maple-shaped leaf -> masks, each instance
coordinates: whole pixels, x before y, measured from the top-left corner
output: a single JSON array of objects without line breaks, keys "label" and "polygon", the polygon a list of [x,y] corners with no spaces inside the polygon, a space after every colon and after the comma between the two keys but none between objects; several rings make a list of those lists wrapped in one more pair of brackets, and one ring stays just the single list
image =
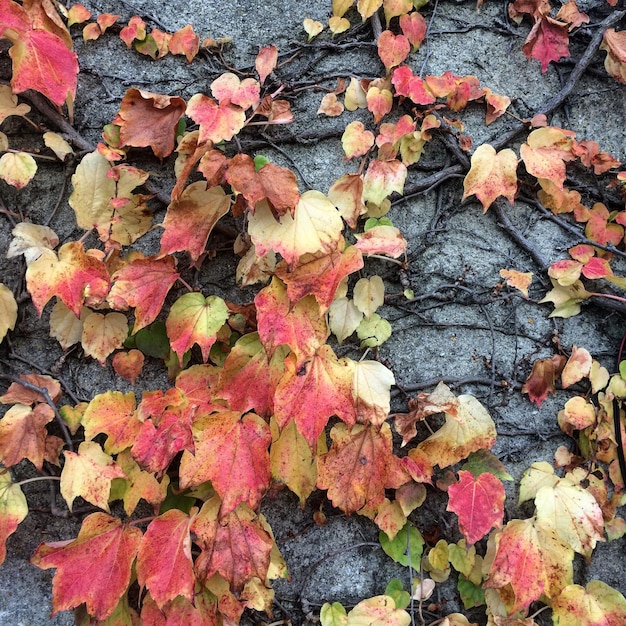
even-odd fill
[{"label": "maple-shaped leaf", "polygon": [[231,196],[226,194],[220,186],[209,187],[207,182],[197,181],[186,187],[180,196],[169,205],[162,225],[164,229],[161,239],[161,248],[158,256],[163,257],[177,251],[188,251],[193,261],[197,260],[203,253],[210,234],[216,224],[230,209]]},{"label": "maple-shaped leaf", "polygon": [[565,362],[564,358],[555,355],[550,359],[539,359],[534,362],[532,370],[522,387],[522,393],[528,393],[529,399],[539,407],[548,396],[549,393],[556,394],[555,385],[555,379],[557,374],[561,372]]},{"label": "maple-shaped leaf", "polygon": [[180,97],[154,93],[130,87],[122,99],[119,112],[111,123],[119,126],[120,144],[116,147],[150,147],[155,155],[160,159],[167,157],[174,149],[176,128],[186,109],[186,102]]},{"label": "maple-shaped leaf", "polygon": [[318,456],[318,488],[328,490],[328,496],[332,503],[348,515],[366,507],[370,510],[375,510],[385,500],[385,491],[393,464],[392,457],[392,439],[390,427],[386,422],[380,428],[357,424],[350,430],[347,425],[339,423],[333,427],[330,434],[333,444],[328,453]]},{"label": "maple-shaped leaf", "polygon": [[268,416],[273,413],[273,403],[275,387],[277,382],[272,375],[273,371],[281,372],[273,358],[271,365],[267,354],[260,341],[258,333],[251,333],[241,337],[232,348],[224,363],[221,373],[219,384],[215,392],[215,397],[226,399],[233,410],[243,413],[252,409],[261,416]]},{"label": "maple-shaped leaf", "polygon": [[604,64],[607,71],[614,79],[623,84],[626,84],[626,35],[623,30],[618,32],[609,27],[604,33],[600,49],[605,50],[607,53]]},{"label": "maple-shaped leaf", "polygon": [[483,448],[490,449],[494,444],[496,437],[495,425],[489,414],[479,401],[471,395],[460,395],[458,399],[458,407],[456,417],[446,412],[446,420],[443,426],[417,446],[417,450],[425,454],[433,464],[437,464],[441,468],[448,467],[467,457],[471,453]]},{"label": "maple-shaped leaf", "polygon": [[393,67],[400,65],[406,58],[409,54],[411,45],[408,38],[403,34],[395,35],[389,30],[385,30],[379,35],[377,43],[378,54],[386,69],[388,71]]},{"label": "maple-shaped leaf", "polygon": [[255,68],[259,76],[261,85],[263,85],[266,79],[276,67],[278,56],[278,49],[273,45],[269,45],[261,48],[255,59]]},{"label": "maple-shaped leaf", "polygon": [[31,181],[37,170],[37,163],[31,155],[24,152],[7,152],[0,157],[0,178],[17,189],[22,189]]},{"label": "maple-shaped leaf", "polygon": [[179,277],[176,267],[175,257],[169,256],[161,259],[149,258],[135,258],[115,272],[111,278],[113,285],[107,297],[108,303],[117,310],[125,310],[130,307],[135,307],[135,323],[132,330],[133,335],[154,321],[162,308],[166,295]]},{"label": "maple-shaped leaf", "polygon": [[221,503],[219,497],[215,496],[204,504],[192,523],[191,529],[197,537],[196,542],[202,550],[195,562],[195,568],[199,578],[204,581],[217,572],[228,582],[235,593],[241,591],[246,583],[254,577],[265,580],[270,562],[270,556],[274,542],[271,536],[263,525],[263,518],[252,511],[246,504],[242,503],[233,511],[226,515],[220,515]]},{"label": "maple-shaped leaf", "polygon": [[382,254],[387,255],[393,258],[397,258],[401,256],[406,252],[407,242],[396,227],[385,225],[377,225],[361,234],[354,234],[358,241],[354,246],[366,255]]},{"label": "maple-shaped leaf", "polygon": [[215,144],[224,141],[228,141],[243,128],[245,121],[245,112],[241,107],[231,104],[222,104],[203,94],[198,93],[191,97],[187,105],[186,114],[200,125],[199,143],[203,143],[209,141]]},{"label": "maple-shaped leaf", "polygon": [[592,580],[584,587],[572,584],[564,588],[559,596],[554,599],[551,605],[553,613],[554,623],[560,626],[611,626],[623,623],[626,618],[626,600],[621,593],[600,580]]},{"label": "maple-shaped leaf", "polygon": [[141,426],[141,422],[135,412],[136,407],[135,396],[132,391],[126,394],[115,391],[108,391],[104,393],[96,395],[88,404],[81,419],[81,423],[84,428],[84,436],[86,441],[92,440],[97,434],[102,433],[108,435],[103,447],[106,454],[116,454],[129,447],[133,444]]},{"label": "maple-shaped leaf", "polygon": [[394,375],[388,368],[378,361],[368,360],[362,360],[354,363],[353,394],[357,419],[359,423],[379,426],[387,419],[390,408],[390,387],[395,384]]},{"label": "maple-shaped leaf", "polygon": [[78,241],[70,241],[59,249],[58,256],[52,251],[46,252],[28,266],[26,272],[27,287],[37,310],[40,316],[46,303],[54,296],[59,297],[77,318],[80,314],[82,305],[88,297],[90,301],[98,302],[105,298],[109,288],[109,274],[103,262],[94,256],[85,252],[82,243]]},{"label": "maple-shaped leaf", "polygon": [[263,200],[267,200],[277,215],[281,216],[288,212],[293,215],[296,206],[300,198],[295,174],[288,169],[271,163],[267,163],[257,171],[254,161],[249,155],[239,154],[228,161],[225,177],[235,193],[243,195],[252,211]]},{"label": "maple-shaped leaf", "polygon": [[192,520],[186,513],[177,509],[172,509],[157,517],[150,522],[141,540],[137,556],[136,568],[138,581],[141,587],[146,587],[159,608],[179,595],[191,602],[194,594],[195,580],[191,551],[190,525]]},{"label": "maple-shaped leaf", "polygon": [[309,295],[299,300],[294,304],[290,302],[285,285],[277,278],[273,278],[271,283],[257,294],[254,301],[257,311],[257,318],[259,337],[270,359],[280,345],[287,344],[298,357],[298,366],[307,358],[313,355],[321,345],[325,343],[329,333],[326,322],[314,297]]},{"label": "maple-shaped leaf", "polygon": [[14,330],[17,319],[18,307],[12,292],[5,284],[0,283],[0,342],[3,340],[9,330]]},{"label": "maple-shaped leaf", "polygon": [[11,86],[14,93],[20,93],[30,89],[38,91],[47,97],[56,105],[61,106],[66,100],[71,103],[75,100],[78,69],[77,55],[70,49],[71,41],[67,42],[56,33],[46,29],[33,27],[32,21],[25,8],[12,1],[3,2],[0,12],[0,36],[9,39],[13,45],[8,51],[12,61],[12,73]]},{"label": "maple-shaped leaf", "polygon": [[536,20],[534,25],[527,37],[522,49],[527,58],[532,58],[540,61],[543,74],[547,71],[548,66],[551,61],[557,61],[562,58],[570,56],[569,49],[569,41],[568,28],[567,24],[554,19],[548,16],[544,16],[540,19]]},{"label": "maple-shaped leaf", "polygon": [[329,345],[323,345],[309,358],[298,364],[295,353],[290,355],[285,359],[285,372],[276,389],[274,400],[275,404],[275,419],[280,429],[284,428],[289,422],[293,421],[312,449],[331,416],[336,415],[349,425],[354,425],[356,418],[352,396],[353,362],[344,358],[338,359]]},{"label": "maple-shaped leaf", "polygon": [[125,474],[109,455],[105,454],[99,444],[91,441],[85,441],[80,444],[77,453],[68,450],[64,451],[65,463],[61,475],[60,490],[71,512],[75,498],[80,497],[94,505],[109,512],[108,503],[111,485],[111,481],[116,478],[124,478]]},{"label": "maple-shaped leaf", "polygon": [[455,512],[459,519],[459,529],[469,545],[473,544],[484,536],[492,528],[500,528],[502,524],[505,495],[504,487],[501,481],[491,473],[483,473],[475,477],[471,472],[460,470],[459,475],[459,482],[448,487],[449,502],[446,510]]},{"label": "maple-shaped leaf", "polygon": [[347,125],[342,137],[342,146],[347,160],[365,155],[374,144],[374,136],[372,132],[365,129],[364,125],[359,121],[354,121]]},{"label": "maple-shaped leaf", "polygon": [[47,433],[46,424],[54,419],[54,412],[48,404],[39,403],[33,408],[24,404],[16,404],[9,408],[0,421],[0,460],[5,467],[10,467],[18,463],[23,459],[29,459],[41,473],[43,465]]},{"label": "maple-shaped leaf", "polygon": [[340,213],[324,194],[318,191],[313,190],[303,193],[298,202],[293,217],[289,213],[282,215],[277,221],[266,201],[257,204],[254,214],[249,216],[248,231],[259,255],[263,256],[270,250],[281,254],[290,266],[294,266],[300,257],[307,253],[329,253],[336,249],[341,236],[343,225]]},{"label": "maple-shaped leaf", "polygon": [[576,552],[590,557],[597,541],[604,541],[604,525],[602,512],[596,500],[591,493],[579,485],[565,478],[559,480],[556,484],[543,486],[537,492],[535,499],[537,519],[548,523],[554,528],[561,539],[573,548]]},{"label": "maple-shaped leaf", "polygon": [[200,346],[204,361],[208,360],[210,348],[216,340],[218,331],[228,319],[229,315],[228,309],[224,301],[217,296],[210,296],[206,298],[200,293],[189,293],[180,297],[172,306],[166,321],[167,334],[172,348],[182,362],[183,355],[196,343]]},{"label": "maple-shaped leaf", "polygon": [[213,95],[220,103],[220,105],[231,103],[240,107],[245,110],[253,106],[259,102],[260,98],[260,87],[259,82],[252,78],[247,78],[242,81],[238,76],[230,72],[221,75],[211,83],[210,87]]},{"label": "maple-shaped leaf", "polygon": [[94,513],[84,519],[77,538],[73,540],[40,544],[30,562],[42,569],[58,568],[53,580],[52,602],[53,615],[63,610],[69,610],[85,602],[89,614],[99,620],[103,620],[113,613],[119,600],[126,591],[130,581],[132,565],[138,550],[142,534],[138,528],[124,524],[119,520],[103,513]]},{"label": "maple-shaped leaf", "polygon": [[490,144],[482,144],[475,151],[471,158],[471,167],[464,180],[464,189],[463,200],[474,193],[483,206],[485,213],[497,197],[502,196],[506,197],[513,206],[517,189],[517,158],[512,149],[505,149],[497,153]]},{"label": "maple-shaped leaf", "polygon": [[268,448],[271,441],[271,436],[269,428],[263,419],[253,413],[247,413],[242,417],[240,413],[233,411],[223,411],[216,414],[201,417],[195,421],[193,427],[195,450],[193,454],[187,451],[183,453],[180,469],[180,485],[182,489],[209,481],[222,500],[220,514],[225,515],[235,510],[241,502],[245,502],[253,509],[258,508],[262,497],[270,486],[270,472]]},{"label": "maple-shaped leaf", "polygon": [[319,304],[321,313],[325,312],[330,306],[334,299],[338,286],[345,277],[360,270],[363,266],[363,258],[361,252],[354,246],[349,246],[342,252],[335,250],[327,255],[319,257],[313,257],[298,264],[294,270],[290,271],[285,262],[279,263],[274,273],[287,285],[287,294],[291,302],[296,302],[308,295],[313,295]]},{"label": "maple-shaped leaf", "polygon": [[28,513],[28,505],[25,497],[19,485],[13,483],[11,475],[8,470],[4,469],[0,471],[0,564],[3,563],[6,557],[6,541],[9,536],[14,533],[18,526],[26,517]]},{"label": "maple-shaped leaf", "polygon": [[104,365],[108,356],[115,350],[122,347],[124,341],[128,335],[128,323],[126,317],[120,313],[108,313],[104,315],[99,313],[92,312],[85,317],[83,321],[83,326],[81,339],[81,343],[86,355],[97,359],[101,365]]},{"label": "maple-shaped leaf", "polygon": [[572,151],[574,133],[555,127],[546,127],[533,130],[528,137],[527,142],[520,147],[520,155],[528,172],[539,179],[548,179],[554,183],[558,189],[562,189],[566,174],[565,161],[572,161],[575,157]]}]

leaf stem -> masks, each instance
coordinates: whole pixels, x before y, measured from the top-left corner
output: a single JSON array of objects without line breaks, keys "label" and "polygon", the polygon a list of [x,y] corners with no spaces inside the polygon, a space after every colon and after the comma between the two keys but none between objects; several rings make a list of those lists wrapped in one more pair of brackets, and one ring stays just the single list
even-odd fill
[{"label": "leaf stem", "polygon": [[21,486],[26,484],[29,483],[40,481],[50,480],[59,481],[61,480],[61,478],[56,476],[37,476],[39,477],[34,477],[27,479],[25,479],[17,483],[16,484],[16,485]]}]

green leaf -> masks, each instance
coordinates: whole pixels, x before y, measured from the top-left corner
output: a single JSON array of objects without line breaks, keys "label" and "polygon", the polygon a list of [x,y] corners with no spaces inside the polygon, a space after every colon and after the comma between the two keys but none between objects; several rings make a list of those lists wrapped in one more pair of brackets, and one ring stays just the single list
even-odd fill
[{"label": "green leaf", "polygon": [[138,331],[134,337],[134,344],[144,355],[161,359],[166,359],[170,352],[170,344],[167,336],[165,323],[158,321],[149,326]]},{"label": "green leaf", "polygon": [[386,320],[382,318],[376,312],[368,319],[362,320],[356,331],[358,336],[361,341],[361,348],[368,347],[374,347],[382,345],[391,335],[392,331],[390,323]]},{"label": "green leaf", "polygon": [[390,540],[388,536],[381,530],[379,534],[379,541],[384,552],[395,561],[406,567],[409,565],[409,558],[414,568],[418,566],[423,551],[424,541],[419,531],[408,522],[396,535],[394,539]]},{"label": "green leaf", "polygon": [[159,510],[159,514],[163,514],[165,512],[172,509],[178,509],[188,514],[196,502],[196,498],[187,496],[182,493],[176,493],[178,489],[178,483],[170,483],[168,487],[166,499],[162,503]]},{"label": "green leaf", "polygon": [[471,453],[466,462],[461,469],[472,473],[474,477],[478,477],[481,473],[489,473],[501,480],[513,481],[513,477],[508,472],[500,460],[491,452],[485,449],[481,449]]},{"label": "green leaf", "polygon": [[254,157],[254,161],[255,171],[258,171],[257,172],[263,167],[269,163],[271,163],[269,159],[263,155],[257,155]]},{"label": "green leaf", "polygon": [[395,605],[397,609],[405,609],[410,604],[411,598],[410,594],[405,590],[401,581],[397,579],[392,579],[387,586],[384,595],[393,598]]},{"label": "green leaf", "polygon": [[485,604],[485,593],[483,589],[475,585],[462,574],[459,574],[459,578],[457,587],[466,610],[478,606]]},{"label": "green leaf", "polygon": [[622,379],[626,380],[626,361],[621,361],[619,365],[619,372]]},{"label": "green leaf", "polygon": [[320,621],[322,626],[345,626],[347,623],[348,617],[345,609],[338,601],[331,604],[326,602],[322,607],[320,613]]}]

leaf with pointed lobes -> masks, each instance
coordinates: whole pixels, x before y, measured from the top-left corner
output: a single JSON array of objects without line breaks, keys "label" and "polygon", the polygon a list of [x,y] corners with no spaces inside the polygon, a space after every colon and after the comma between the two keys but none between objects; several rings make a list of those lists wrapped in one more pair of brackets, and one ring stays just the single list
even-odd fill
[{"label": "leaf with pointed lobes", "polygon": [[298,428],[313,450],[313,448],[331,416],[336,415],[350,426],[355,423],[356,417],[352,395],[352,386],[354,362],[344,358],[338,359],[329,345],[322,345],[313,356],[299,365],[295,354],[289,355],[285,361],[285,372],[276,389],[275,398],[275,418],[279,428],[283,428],[293,420]]},{"label": "leaf with pointed lobes", "polygon": [[111,123],[120,126],[120,143],[118,147],[150,147],[157,158],[162,159],[170,155],[174,149],[176,129],[180,120],[185,113],[186,107],[185,101],[181,97],[154,93],[130,87],[122,99],[119,112]]},{"label": "leaf with pointed lobes", "polygon": [[622,31],[616,32],[615,29],[609,28],[604,33],[602,43],[599,48],[606,51],[607,55],[604,63],[606,71],[610,75],[617,81],[626,85],[626,31]]},{"label": "leaf with pointed lobes", "polygon": [[379,225],[369,229],[365,232],[361,234],[355,234],[357,241],[355,247],[361,251],[364,255],[376,255],[381,254],[389,256],[396,259],[406,253],[407,242],[396,227],[385,225]]},{"label": "leaf with pointed lobes", "polygon": [[242,503],[233,511],[225,515],[220,514],[221,502],[217,495],[206,501],[192,523],[191,530],[197,537],[196,542],[202,550],[195,562],[195,567],[199,580],[205,581],[211,578],[215,573],[219,573],[230,585],[233,592],[237,593],[241,591],[247,582],[256,577],[265,581],[270,563],[270,555],[275,542],[263,525],[264,518],[251,510],[246,504]]},{"label": "leaf with pointed lobes", "polygon": [[257,509],[270,483],[270,469],[268,448],[271,441],[271,436],[269,428],[263,419],[253,413],[248,413],[244,416],[235,411],[223,411],[218,413],[201,417],[193,423],[194,443],[194,453],[184,451],[180,467],[180,488],[195,487],[209,481],[222,500],[220,515],[226,515],[236,509],[240,503],[244,502],[253,509]]},{"label": "leaf with pointed lobes", "polygon": [[167,333],[172,349],[177,354],[181,364],[183,355],[196,343],[200,346],[204,362],[208,360],[210,347],[216,342],[217,333],[228,319],[229,315],[228,309],[224,301],[217,296],[210,296],[206,298],[200,293],[189,293],[180,297],[172,306],[166,322]]},{"label": "leaf with pointed lobes", "polygon": [[94,439],[98,434],[103,433],[108,436],[103,447],[106,454],[116,454],[133,445],[141,426],[141,422],[136,413],[136,405],[134,393],[130,392],[126,394],[115,391],[109,391],[97,395],[89,402],[81,418],[81,423],[84,428],[84,436],[87,441]]},{"label": "leaf with pointed lobes", "polygon": [[560,626],[611,626],[624,623],[626,619],[626,600],[621,593],[600,580],[591,580],[584,589],[581,585],[571,584],[564,588],[560,594],[553,600],[552,605],[554,623]]},{"label": "leaf with pointed lobes", "polygon": [[6,557],[6,541],[9,536],[14,533],[18,526],[26,517],[28,513],[28,505],[25,497],[19,485],[12,482],[12,478],[9,470],[3,469],[0,473],[0,564],[3,563]]},{"label": "leaf with pointed lobes", "polygon": [[366,212],[366,207],[362,199],[363,189],[363,179],[361,175],[357,174],[345,174],[336,180],[331,186],[328,192],[328,198],[338,209],[342,217],[353,230],[357,227],[358,218]]},{"label": "leaf with pointed lobes", "polygon": [[497,153],[490,144],[483,144],[477,148],[471,158],[471,167],[464,180],[464,189],[463,200],[474,193],[481,203],[485,213],[498,196],[505,196],[513,206],[517,189],[517,158],[512,149],[505,149]]},{"label": "leaf with pointed lobes", "polygon": [[394,374],[379,361],[366,360],[354,363],[353,388],[352,393],[358,422],[362,424],[370,424],[376,426],[381,426],[387,418],[390,410],[390,387],[395,384]]},{"label": "leaf with pointed lobes", "polygon": [[200,42],[199,38],[194,31],[192,25],[189,24],[173,33],[169,42],[169,50],[171,54],[178,55],[185,55],[188,62],[191,63],[199,51],[199,46]]},{"label": "leaf with pointed lobes", "polygon": [[342,136],[342,146],[347,160],[365,155],[374,144],[374,134],[370,131],[366,130],[362,122],[358,121],[352,121],[346,128]]},{"label": "leaf with pointed lobes", "polygon": [[85,317],[83,321],[83,327],[81,339],[81,344],[86,355],[97,359],[101,365],[105,364],[107,358],[113,351],[122,347],[124,341],[128,335],[128,323],[126,317],[120,313],[108,313],[104,315],[99,313],[92,312]]},{"label": "leaf with pointed lobes", "polygon": [[65,463],[61,475],[60,490],[71,512],[75,498],[79,497],[104,510],[109,511],[108,503],[111,485],[111,481],[116,478],[125,478],[125,474],[109,455],[105,454],[99,444],[90,441],[86,441],[80,444],[77,454],[68,450],[64,451]]},{"label": "leaf with pointed lobes", "polygon": [[535,23],[527,37],[522,49],[527,58],[540,60],[543,74],[547,71],[548,66],[551,61],[559,61],[561,58],[570,57],[568,28],[567,24],[546,16],[534,22]]},{"label": "leaf with pointed lobes", "polygon": [[94,513],[84,519],[77,538],[73,540],[40,544],[30,562],[42,569],[58,568],[53,580],[52,605],[54,615],[60,611],[72,609],[85,602],[88,614],[99,620],[104,620],[112,614],[130,582],[131,568],[138,550],[142,535],[138,528],[124,524],[119,520],[103,513]]},{"label": "leaf with pointed lobes", "polygon": [[551,359],[539,359],[534,362],[532,370],[525,382],[522,388],[522,393],[527,393],[531,402],[535,403],[539,408],[549,393],[556,394],[555,381],[556,377],[562,370],[565,364],[565,358],[555,354]]},{"label": "leaf with pointed lobes", "polygon": [[459,519],[459,529],[470,546],[487,534],[491,528],[502,528],[505,494],[504,487],[501,481],[491,473],[483,473],[475,477],[471,472],[460,470],[459,475],[459,483],[450,486],[448,490],[449,502],[446,510],[455,512]]},{"label": "leaf with pointed lobes", "polygon": [[196,94],[188,101],[186,113],[195,122],[200,125],[199,143],[204,143],[209,141],[215,144],[224,141],[229,141],[245,126],[245,112],[241,107],[231,104],[219,104],[214,100],[203,94]]},{"label": "leaf with pointed lobes", "polygon": [[51,407],[46,404],[40,403],[33,408],[24,404],[16,404],[9,408],[0,421],[0,459],[4,467],[10,467],[25,459],[30,460],[41,473],[45,454],[45,450],[47,433],[46,424],[54,419],[54,413]]},{"label": "leaf with pointed lobes", "polygon": [[562,190],[566,175],[565,162],[576,158],[573,153],[574,133],[555,127],[545,127],[534,130],[527,138],[527,142],[520,147],[520,154],[527,171],[538,179],[549,179],[556,185],[558,189]]},{"label": "leaf with pointed lobes", "polygon": [[426,83],[418,76],[414,76],[410,67],[406,66],[402,66],[397,68],[393,71],[392,82],[395,88],[396,95],[407,97],[416,104],[423,105],[433,104],[436,99]]},{"label": "leaf with pointed lobes", "polygon": [[319,347],[323,345],[328,337],[329,332],[325,318],[320,312],[320,308],[313,296],[306,296],[292,305],[288,297],[286,287],[278,278],[274,277],[269,285],[260,291],[255,298],[259,337],[270,359],[278,347],[286,343],[296,355],[298,359],[297,365],[301,366],[305,359],[313,355]]},{"label": "leaf with pointed lobes", "polygon": [[[318,456],[318,474],[317,487],[328,491],[328,496],[332,503],[348,515],[358,511],[371,517],[384,501],[386,488],[396,488],[401,485],[395,482],[404,471],[399,469],[399,459],[392,454],[392,438],[390,426],[385,422],[381,427],[357,425],[350,429],[344,424],[340,423],[332,427],[330,435],[333,443],[328,453]],[[409,478],[405,473],[404,483]]]},{"label": "leaf with pointed lobes", "polygon": [[266,201],[258,204],[254,213],[249,216],[248,231],[255,246],[258,255],[263,256],[271,250],[280,254],[292,268],[297,264],[301,256],[308,254],[327,254],[337,249],[342,236],[343,224],[340,213],[324,194],[318,191],[313,190],[303,193],[298,202],[293,217],[288,213],[276,219]]},{"label": "leaf with pointed lobes", "polygon": [[54,296],[59,297],[77,318],[80,314],[82,305],[87,299],[91,302],[100,303],[106,296],[109,289],[109,275],[105,265],[98,257],[84,251],[83,244],[78,241],[72,241],[62,245],[57,255],[52,251],[47,251],[29,265],[26,271],[26,279],[28,290],[40,316],[46,303]]},{"label": "leaf with pointed lobes", "polygon": [[483,448],[490,449],[495,442],[496,436],[495,425],[488,412],[475,397],[461,394],[458,398],[458,413],[455,417],[447,412],[445,424],[432,435],[418,445],[417,449],[428,457],[433,465],[437,464],[441,469],[452,465],[467,457],[471,453]]},{"label": "leaf with pointed lobes", "polygon": [[160,608],[180,594],[191,602],[193,599],[196,579],[193,570],[190,529],[192,517],[177,509],[172,509],[152,520],[148,526],[139,546],[136,568],[139,585],[148,589],[152,598]]},{"label": "leaf with pointed lobes", "polygon": [[266,79],[276,67],[278,56],[278,49],[273,45],[269,45],[261,48],[255,60],[255,68],[259,76],[261,85],[263,85]]},{"label": "leaf with pointed lobes", "polygon": [[238,154],[228,161],[225,177],[235,193],[243,195],[251,211],[255,211],[257,204],[264,200],[269,202],[272,212],[279,216],[289,213],[293,216],[296,206],[300,199],[297,182],[295,174],[288,169],[271,163],[267,163],[257,171],[253,160],[250,156],[243,154]]},{"label": "leaf with pointed lobes", "polygon": [[187,251],[195,263],[204,252],[209,236],[215,225],[230,209],[231,196],[226,194],[220,185],[211,187],[204,181],[197,181],[186,187],[178,199],[172,201],[168,207],[166,215],[162,225],[164,229],[161,239],[161,247],[157,257],[161,258],[178,251]]},{"label": "leaf with pointed lobes", "polygon": [[408,38],[404,34],[396,35],[390,30],[385,30],[380,35],[377,42],[378,54],[388,72],[392,67],[399,66],[405,60],[409,53],[411,45]]},{"label": "leaf with pointed lobes", "polygon": [[20,93],[30,89],[40,92],[58,106],[67,101],[71,105],[75,99],[78,71],[77,55],[71,50],[71,39],[66,29],[61,30],[49,25],[34,25],[32,18],[24,8],[12,0],[3,3],[0,9],[0,36],[9,39],[13,45],[8,51],[12,61],[12,73],[11,86],[14,93]]},{"label": "leaf with pointed lobes", "polygon": [[[37,390],[27,388],[18,381],[14,381],[0,398],[0,403],[5,404],[19,403],[23,404],[32,405],[38,403],[44,403],[47,401],[43,394]],[[47,391],[49,396],[54,403],[58,404],[61,399],[61,390],[60,383],[48,375],[28,374],[19,375],[19,379],[34,386]]]},{"label": "leaf with pointed lobes", "polygon": [[361,252],[354,246],[347,246],[343,252],[336,250],[327,255],[319,257],[303,257],[294,270],[290,271],[284,261],[278,264],[275,273],[287,286],[287,294],[290,302],[297,302],[308,295],[313,295],[320,306],[320,313],[325,313],[333,302],[338,287],[342,280],[363,267],[363,258]]}]

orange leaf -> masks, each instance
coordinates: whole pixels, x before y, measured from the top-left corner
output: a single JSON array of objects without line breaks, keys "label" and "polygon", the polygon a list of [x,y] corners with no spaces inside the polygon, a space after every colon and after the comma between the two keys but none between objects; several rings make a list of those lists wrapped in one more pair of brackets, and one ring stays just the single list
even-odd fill
[{"label": "orange leaf", "polygon": [[367,107],[369,111],[373,113],[374,117],[374,121],[377,125],[385,115],[390,112],[392,108],[393,98],[391,91],[385,88],[381,89],[377,87],[370,87],[367,92],[366,97]]},{"label": "orange leaf", "polygon": [[435,97],[430,90],[428,85],[418,76],[414,76],[410,67],[406,66],[397,67],[393,72],[392,82],[396,91],[396,95],[408,97],[416,104],[425,105],[435,103]]},{"label": "orange leaf", "polygon": [[603,39],[600,49],[607,51],[607,56],[605,60],[605,68],[610,75],[616,80],[621,83],[626,84],[626,31],[622,31],[616,32],[615,29],[609,28],[604,32]]},{"label": "orange leaf", "polygon": [[400,35],[395,35],[389,30],[385,30],[380,35],[377,42],[378,54],[386,69],[388,71],[393,67],[400,65],[404,61],[408,55],[410,50],[410,44],[409,40],[404,34]]},{"label": "orange leaf", "polygon": [[358,218],[366,212],[366,207],[362,199],[363,189],[363,180],[361,175],[357,174],[344,174],[333,183],[328,192],[328,198],[338,209],[342,217],[352,229],[356,229]]},{"label": "orange leaf", "polygon": [[241,107],[230,104],[219,104],[214,100],[203,94],[195,94],[188,102],[186,114],[200,125],[199,144],[209,141],[216,143],[229,140],[242,129],[245,123],[245,112]]},{"label": "orange leaf", "polygon": [[234,74],[229,72],[221,75],[210,84],[211,91],[214,97],[219,101],[220,105],[231,104],[238,106],[245,110],[257,104],[260,99],[260,87],[259,82],[252,78],[247,78],[242,81]]},{"label": "orange leaf", "polygon": [[[0,402],[4,404],[19,403],[28,405],[32,405],[36,403],[45,403],[46,399],[40,392],[34,389],[28,389],[17,381],[11,383],[7,391],[0,398]],[[54,403],[58,404],[61,398],[61,388],[59,382],[51,377],[46,375],[30,374],[24,374],[19,376],[20,380],[42,389],[47,390],[49,396]]]},{"label": "orange leaf", "polygon": [[538,179],[550,179],[561,191],[566,176],[565,161],[571,161],[576,157],[572,154],[573,132],[554,127],[544,127],[532,131],[528,137],[527,142],[520,147],[520,154],[527,171]]},{"label": "orange leaf", "polygon": [[381,254],[387,255],[393,258],[397,258],[403,255],[406,251],[407,243],[397,228],[392,226],[383,225],[371,228],[364,233],[354,235],[357,239],[356,248],[366,255]]},{"label": "orange leaf", "polygon": [[575,344],[572,348],[572,352],[564,367],[561,375],[562,385],[564,389],[588,376],[590,372],[592,363],[592,358],[590,354],[585,348],[578,348]]},{"label": "orange leaf", "polygon": [[248,581],[255,577],[264,581],[268,570],[273,542],[272,538],[263,525],[262,520],[246,504],[240,504],[238,508],[225,516],[220,515],[220,498],[216,496],[206,502],[194,520],[191,529],[197,536],[196,541],[202,550],[195,563],[196,570],[203,581],[218,573],[229,583],[234,592],[240,592]]},{"label": "orange leaf", "polygon": [[187,451],[183,453],[180,469],[180,488],[194,487],[209,481],[222,500],[220,515],[224,516],[235,510],[240,503],[244,502],[253,509],[257,509],[270,484],[269,447],[271,436],[269,428],[263,419],[253,413],[248,413],[242,417],[240,413],[233,411],[223,411],[216,414],[203,416],[194,422],[193,428],[195,444],[195,450],[193,454]]},{"label": "orange leaf", "polygon": [[426,21],[422,15],[417,11],[412,12],[407,14],[401,15],[399,21],[401,30],[408,40],[412,47],[414,52],[418,49],[426,36],[427,26]]},{"label": "orange leaf", "polygon": [[141,587],[146,587],[159,608],[179,595],[184,597],[189,601],[193,600],[195,584],[191,551],[190,525],[192,520],[187,514],[177,509],[172,509],[152,520],[148,526],[139,546],[136,568],[138,582]]},{"label": "orange leaf", "polygon": [[198,53],[200,43],[199,38],[194,31],[192,25],[189,24],[173,33],[169,43],[169,51],[175,55],[180,55],[184,54],[189,64],[193,60]]},{"label": "orange leaf", "polygon": [[323,114],[330,117],[336,117],[342,114],[344,110],[344,106],[337,98],[337,94],[333,92],[324,95],[316,114]]},{"label": "orange leaf", "polygon": [[186,103],[182,98],[175,96],[169,96],[131,88],[126,93],[121,102],[119,112],[112,122],[120,127],[120,143],[118,147],[130,146],[137,147],[151,147],[154,153],[158,158],[162,159],[170,155],[174,149],[176,128],[186,109]]},{"label": "orange leaf", "polygon": [[476,477],[470,472],[461,470],[459,474],[459,482],[448,487],[449,502],[446,510],[455,512],[459,519],[459,529],[465,538],[468,545],[473,544],[484,536],[492,528],[500,528],[502,524],[505,495],[504,487],[501,481],[491,473],[482,473]]},{"label": "orange leaf", "polygon": [[277,48],[273,45],[271,45],[262,47],[255,60],[255,67],[259,76],[261,85],[263,85],[268,75],[273,71],[276,66],[278,55]]},{"label": "orange leaf", "polygon": [[32,563],[41,569],[58,568],[53,581],[53,615],[63,610],[71,609],[85,602],[88,613],[99,620],[103,620],[113,613],[120,599],[126,591],[130,581],[131,567],[138,550],[142,534],[140,530],[102,513],[93,513],[83,521],[78,537],[73,540],[40,545],[31,559]]},{"label": "orange leaf", "polygon": [[556,16],[556,18],[568,23],[570,32],[576,28],[580,27],[583,24],[589,23],[589,16],[586,14],[579,11],[576,0],[569,0],[562,4]]},{"label": "orange leaf", "polygon": [[4,562],[6,555],[6,539],[16,530],[18,526],[26,517],[28,513],[28,505],[25,497],[19,485],[12,482],[11,473],[7,470],[0,472],[0,565]]},{"label": "orange leaf", "polygon": [[539,407],[548,396],[549,393],[555,394],[555,377],[562,369],[564,365],[565,359],[556,355],[550,359],[539,359],[534,362],[531,373],[526,380],[522,388],[522,393],[528,393],[529,399]]},{"label": "orange leaf", "polygon": [[525,298],[528,298],[528,289],[532,282],[533,272],[521,272],[514,270],[501,269],[499,273],[501,277],[505,279],[508,286],[516,288],[523,294]]}]

